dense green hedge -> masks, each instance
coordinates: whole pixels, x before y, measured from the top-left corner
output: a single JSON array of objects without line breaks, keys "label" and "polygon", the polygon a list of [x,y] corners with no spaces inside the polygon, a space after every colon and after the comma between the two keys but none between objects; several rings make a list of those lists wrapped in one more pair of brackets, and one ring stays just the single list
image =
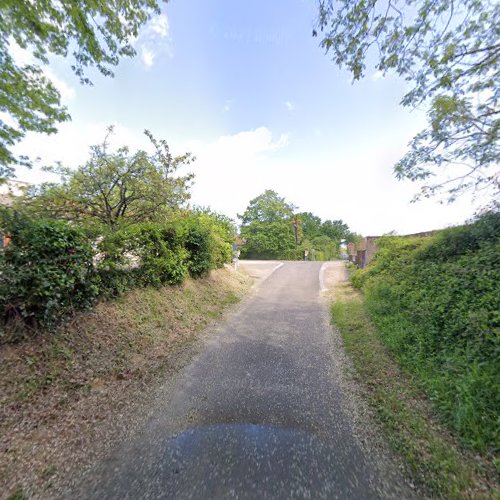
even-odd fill
[{"label": "dense green hedge", "polygon": [[378,241],[380,249],[370,266],[353,274],[353,283],[364,290],[368,308],[386,344],[408,371],[414,374],[428,392],[440,416],[460,435],[464,442],[480,450],[493,450],[500,440],[500,213],[488,213],[471,225],[444,230],[430,238],[385,237]]},{"label": "dense green hedge", "polygon": [[11,235],[12,243],[0,251],[0,342],[14,340],[20,332],[12,327],[15,319],[30,327],[50,327],[75,310],[90,307],[99,296],[111,297],[116,296],[133,287],[181,284],[188,275],[197,278],[230,261],[232,248],[230,242],[233,236],[227,221],[221,220],[212,214],[199,213],[184,217],[172,224],[144,223],[130,225],[121,229],[96,236],[65,222],[53,220],[32,219],[7,210],[0,213],[0,230]]},{"label": "dense green hedge", "polygon": [[34,220],[13,216],[5,223],[12,238],[12,243],[0,252],[0,306],[4,322],[16,322],[21,319],[26,325],[33,326],[40,324],[49,327],[75,308],[84,308],[92,305],[98,293],[97,281],[92,262],[94,252],[81,230],[59,221]]},{"label": "dense green hedge", "polygon": [[223,218],[217,218],[217,216],[201,213],[183,220],[183,236],[184,246],[188,252],[188,268],[190,275],[196,278],[205,275],[212,269],[220,267],[226,262],[230,262],[232,254],[232,240],[228,236],[231,232],[232,228],[228,227],[228,222]]},{"label": "dense green hedge", "polygon": [[178,227],[149,223],[132,225],[104,236],[98,245],[96,270],[100,278],[101,290],[106,295],[118,295],[131,287],[144,286],[157,286],[178,284],[184,281],[188,273],[188,261],[189,253],[184,247],[181,232]]}]

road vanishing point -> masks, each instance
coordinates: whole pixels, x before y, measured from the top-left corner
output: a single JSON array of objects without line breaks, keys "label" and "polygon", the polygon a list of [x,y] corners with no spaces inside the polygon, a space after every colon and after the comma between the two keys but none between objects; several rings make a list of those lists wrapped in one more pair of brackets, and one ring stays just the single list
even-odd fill
[{"label": "road vanishing point", "polygon": [[[124,443],[113,451],[108,458],[89,469],[73,494],[73,498],[107,499],[197,499],[340,498],[344,499],[407,498],[412,496],[397,470],[384,470],[380,465],[378,455],[367,453],[355,432],[348,398],[337,375],[339,362],[332,346],[332,328],[329,323],[328,304],[321,296],[321,262],[241,262],[243,268],[261,281],[252,292],[222,324],[214,328],[198,355],[178,374],[172,387],[161,396],[141,430],[131,442]],[[327,263],[340,278],[345,272],[342,262]]]}]

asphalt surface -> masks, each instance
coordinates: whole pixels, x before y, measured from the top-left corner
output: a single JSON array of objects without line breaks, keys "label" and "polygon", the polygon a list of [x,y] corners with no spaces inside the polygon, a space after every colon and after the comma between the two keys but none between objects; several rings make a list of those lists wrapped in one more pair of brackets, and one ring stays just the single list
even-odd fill
[{"label": "asphalt surface", "polygon": [[367,456],[358,443],[341,389],[332,369],[336,362],[330,348],[331,330],[326,306],[320,299],[320,262],[286,262],[281,266],[277,263],[242,263],[243,267],[262,281],[249,299],[210,337],[201,353],[180,373],[173,389],[160,396],[150,418],[134,441],[117,448],[108,459],[91,469],[73,496],[92,499],[207,498],[401,498],[406,490],[392,478],[382,477],[373,457]]}]

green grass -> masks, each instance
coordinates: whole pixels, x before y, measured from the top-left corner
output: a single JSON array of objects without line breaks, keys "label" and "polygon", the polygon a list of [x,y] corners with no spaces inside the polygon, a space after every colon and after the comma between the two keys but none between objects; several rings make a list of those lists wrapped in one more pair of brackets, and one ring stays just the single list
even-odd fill
[{"label": "green grass", "polygon": [[482,457],[473,457],[459,447],[455,439],[433,419],[430,405],[412,379],[401,371],[382,343],[378,333],[369,316],[361,294],[348,283],[339,285],[335,291],[335,301],[331,307],[332,321],[340,330],[346,350],[351,358],[358,378],[364,388],[368,402],[373,409],[391,447],[402,457],[413,480],[430,495],[448,498],[494,497],[500,493],[495,486],[495,472]]},{"label": "green grass", "polygon": [[24,500],[27,498],[26,496],[23,492],[21,488],[19,488],[7,497],[7,500]]},{"label": "green grass", "polygon": [[379,249],[371,263],[365,268],[354,271],[351,276],[353,285],[362,290],[366,306],[384,344],[404,370],[411,374],[432,401],[432,406],[441,423],[458,437],[462,445],[473,451],[494,458],[500,450],[500,213],[486,214],[471,224],[444,230],[430,237],[409,238],[392,236],[380,238],[377,242]]}]

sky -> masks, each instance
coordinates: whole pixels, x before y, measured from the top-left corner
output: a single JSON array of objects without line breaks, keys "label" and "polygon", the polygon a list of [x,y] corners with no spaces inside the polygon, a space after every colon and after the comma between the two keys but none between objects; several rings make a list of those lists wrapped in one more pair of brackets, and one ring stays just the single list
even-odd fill
[{"label": "sky", "polygon": [[[441,204],[436,199],[410,203],[419,186],[394,179],[393,166],[403,155],[411,138],[425,126],[425,113],[401,107],[399,103],[407,87],[394,75],[382,75],[370,66],[363,81],[353,83],[349,72],[337,67],[319,46],[319,39],[311,37],[317,9],[315,0],[171,0],[140,33],[134,44],[138,54],[135,58],[121,61],[113,79],[90,73],[94,86],[82,86],[71,72],[69,60],[53,59],[47,72],[59,89],[73,120],[59,126],[58,134],[50,136],[31,134],[18,146],[18,152],[41,157],[45,164],[58,161],[75,168],[87,159],[90,145],[102,142],[108,125],[115,125],[114,145],[128,145],[132,150],[150,147],[142,131],[149,129],[156,138],[166,139],[175,154],[191,151],[198,159],[187,169],[195,174],[191,203],[211,208],[234,218],[243,213],[249,201],[268,189],[272,189],[303,211],[310,211],[324,219],[342,219],[355,231],[364,235],[380,235],[391,231],[407,234],[460,224],[471,217],[478,208],[467,195],[451,205]],[[34,183],[49,179],[37,168],[30,171],[18,168],[17,179]],[[29,59],[30,55],[19,51],[18,59]]]}]

